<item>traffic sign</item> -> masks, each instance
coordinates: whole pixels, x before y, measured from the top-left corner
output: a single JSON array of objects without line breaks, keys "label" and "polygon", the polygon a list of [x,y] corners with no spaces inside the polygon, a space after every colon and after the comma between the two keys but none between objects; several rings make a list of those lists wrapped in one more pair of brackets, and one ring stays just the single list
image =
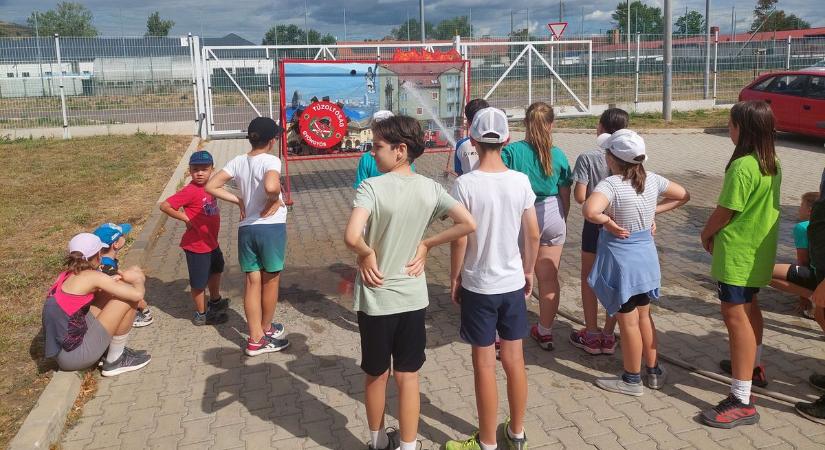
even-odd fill
[{"label": "traffic sign", "polygon": [[556,22],[552,23],[548,23],[548,27],[553,36],[557,39],[560,39],[568,24],[568,22]]}]

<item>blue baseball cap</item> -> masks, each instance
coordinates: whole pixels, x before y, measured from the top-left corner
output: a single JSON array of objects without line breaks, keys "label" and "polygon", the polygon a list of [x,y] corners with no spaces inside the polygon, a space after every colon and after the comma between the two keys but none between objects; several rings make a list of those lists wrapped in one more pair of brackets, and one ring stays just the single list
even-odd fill
[{"label": "blue baseball cap", "polygon": [[214,165],[213,157],[209,152],[204,150],[200,150],[193,153],[190,158],[189,165]]},{"label": "blue baseball cap", "polygon": [[118,224],[110,223],[106,223],[101,225],[95,230],[93,234],[100,238],[101,242],[108,247],[110,246],[122,237],[126,235],[131,231],[132,227],[130,224],[126,223]]}]

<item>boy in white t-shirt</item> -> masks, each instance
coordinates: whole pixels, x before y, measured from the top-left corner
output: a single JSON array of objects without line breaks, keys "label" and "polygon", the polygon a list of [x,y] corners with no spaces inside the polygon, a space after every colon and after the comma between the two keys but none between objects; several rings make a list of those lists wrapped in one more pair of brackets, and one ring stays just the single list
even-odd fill
[{"label": "boy in white t-shirt", "polygon": [[[252,120],[248,128],[248,139],[252,147],[249,153],[234,158],[206,184],[206,191],[217,198],[237,204],[242,212],[238,232],[238,251],[241,270],[246,273],[244,308],[249,329],[249,337],[245,351],[249,356],[284,350],[289,344],[288,340],[280,338],[285,332],[283,324],[272,322],[277,304],[280,278],[280,273],[283,269],[286,250],[286,224],[287,210],[282,200],[280,179],[281,163],[279,158],[271,154],[283,129],[269,117],[259,117]],[[230,179],[234,179],[241,196],[234,195],[223,187]]]},{"label": "boy in white t-shirt", "polygon": [[[534,204],[536,198],[526,174],[507,169],[501,158],[501,149],[509,137],[507,119],[503,112],[494,108],[485,108],[476,113],[470,129],[471,140],[479,155],[478,168],[458,178],[451,194],[470,211],[477,224],[476,232],[451,244],[451,297],[461,308],[461,337],[471,345],[480,429],[465,441],[449,441],[446,445],[447,450],[489,450],[497,448],[496,437],[498,400],[496,378],[496,358],[494,346],[497,331],[501,339],[500,359],[506,374],[510,417],[504,423],[507,448],[526,449],[526,438],[523,425],[527,396],[527,382],[523,355],[522,340],[528,333],[526,298],[532,291],[534,268],[539,246],[539,230]],[[523,253],[519,248],[519,230],[524,234]]]}]

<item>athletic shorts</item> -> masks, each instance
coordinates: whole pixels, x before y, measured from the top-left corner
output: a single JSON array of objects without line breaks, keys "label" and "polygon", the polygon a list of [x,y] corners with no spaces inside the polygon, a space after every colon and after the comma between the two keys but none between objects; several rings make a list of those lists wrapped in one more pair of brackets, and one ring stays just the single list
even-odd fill
[{"label": "athletic shorts", "polygon": [[497,294],[480,294],[462,288],[460,293],[461,299],[461,314],[460,335],[463,340],[476,347],[485,347],[493,344],[498,333],[501,339],[508,340],[517,340],[525,338],[528,333],[528,324],[526,302],[523,289],[507,293]]},{"label": "athletic shorts", "polygon": [[563,208],[560,197],[556,196],[550,196],[541,201],[536,203],[535,206],[540,234],[540,245],[545,246],[559,246],[564,244],[566,237],[566,223],[564,219]]},{"label": "athletic shorts", "polygon": [[207,286],[210,275],[223,272],[225,263],[221,249],[219,247],[207,253],[195,253],[184,249],[189,276],[190,284],[191,289],[204,290]]},{"label": "athletic shorts", "polygon": [[725,283],[718,282],[718,297],[723,302],[735,304],[741,304],[752,303],[754,296],[761,290],[758,288],[737,286]]},{"label": "athletic shorts", "polygon": [[109,346],[112,338],[91,312],[88,312],[85,317],[85,321],[87,326],[87,330],[80,345],[71,351],[62,350],[57,354],[56,359],[58,365],[61,370],[68,371],[74,371],[84,369],[95,365],[100,359]]},{"label": "athletic shorts", "polygon": [[426,340],[425,321],[426,309],[417,310],[388,315],[372,316],[359,311],[357,315],[360,336],[362,355],[361,369],[370,376],[379,376],[388,370],[391,362],[395,372],[417,372],[423,365],[426,359],[425,354]]},{"label": "athletic shorts", "polygon": [[639,294],[633,296],[626,302],[622,305],[618,312],[621,313],[629,313],[633,311],[638,307],[641,307],[649,305],[651,300],[647,293]]},{"label": "athletic shorts", "polygon": [[816,271],[807,266],[797,265],[790,265],[789,269],[786,276],[786,280],[791,283],[798,285],[811,290],[815,290],[819,283]]},{"label": "athletic shorts", "polygon": [[239,262],[242,271],[246,273],[260,271],[275,273],[282,271],[284,267],[287,235],[285,222],[275,224],[264,224],[250,225],[239,227],[238,234],[238,242]]},{"label": "athletic shorts", "polygon": [[597,251],[598,241],[600,230],[602,229],[602,225],[598,225],[585,220],[582,228],[581,245],[581,251],[583,252],[595,254]]}]

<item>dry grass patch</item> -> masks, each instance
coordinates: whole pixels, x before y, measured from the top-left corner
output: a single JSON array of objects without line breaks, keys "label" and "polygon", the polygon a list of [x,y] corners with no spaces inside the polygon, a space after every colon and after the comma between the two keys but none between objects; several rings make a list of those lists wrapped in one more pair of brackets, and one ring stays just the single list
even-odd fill
[{"label": "dry grass patch", "polygon": [[[708,128],[727,128],[729,111],[724,109],[716,110],[672,111],[672,121],[665,122],[661,113],[635,113],[630,115],[630,128],[636,130],[651,129]],[[554,126],[558,128],[567,128],[590,129],[595,131],[599,116],[589,117],[561,118],[555,120]]]},{"label": "dry grass patch", "polygon": [[46,290],[58,272],[68,239],[76,233],[91,230],[104,221],[129,222],[136,226],[131,236],[136,236],[192,138],[138,134],[131,136],[111,136],[65,140],[32,140],[0,141],[0,164],[4,169],[0,176],[0,260],[0,347],[0,447],[6,447],[50,378],[49,368],[42,363],[43,339],[40,329],[40,313]]}]

